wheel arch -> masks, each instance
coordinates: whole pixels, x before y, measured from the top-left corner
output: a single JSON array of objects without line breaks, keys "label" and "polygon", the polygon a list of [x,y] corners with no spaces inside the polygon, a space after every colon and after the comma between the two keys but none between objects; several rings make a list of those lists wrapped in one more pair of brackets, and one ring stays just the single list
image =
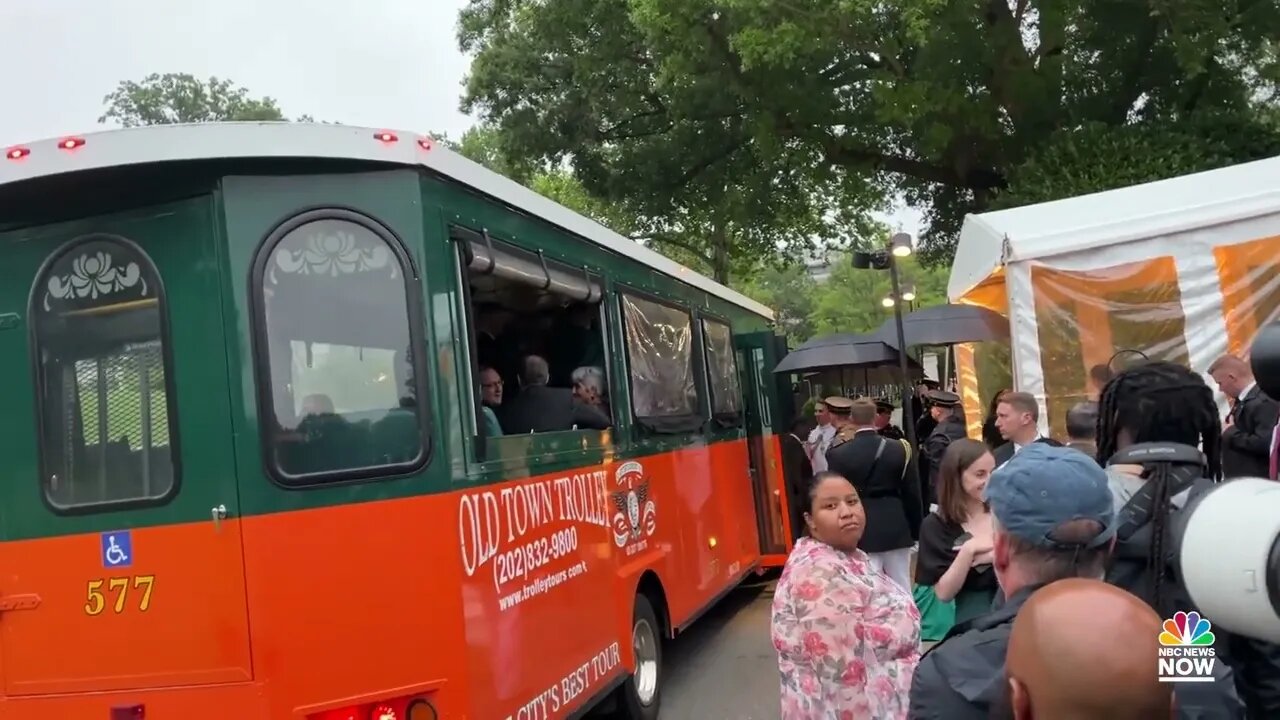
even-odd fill
[{"label": "wheel arch", "polygon": [[660,623],[662,636],[669,639],[675,636],[665,589],[658,575],[651,568],[643,572],[637,582],[635,594],[645,596],[649,601]]}]

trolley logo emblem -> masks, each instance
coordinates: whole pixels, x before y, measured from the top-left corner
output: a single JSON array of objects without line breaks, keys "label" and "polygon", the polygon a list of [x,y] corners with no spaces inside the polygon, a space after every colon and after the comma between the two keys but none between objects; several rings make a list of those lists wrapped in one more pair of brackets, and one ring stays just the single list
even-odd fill
[{"label": "trolley logo emblem", "polygon": [[623,464],[616,470],[615,483],[618,489],[611,494],[611,500],[617,511],[613,516],[612,523],[615,543],[619,548],[642,541],[653,534],[656,528],[656,503],[649,498],[650,482],[640,463],[632,461]]}]

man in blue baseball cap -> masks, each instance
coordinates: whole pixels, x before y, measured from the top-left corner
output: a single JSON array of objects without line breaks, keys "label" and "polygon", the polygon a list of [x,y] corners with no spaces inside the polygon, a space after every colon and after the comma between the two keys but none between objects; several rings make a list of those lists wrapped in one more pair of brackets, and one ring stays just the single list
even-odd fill
[{"label": "man in blue baseball cap", "polygon": [[[984,495],[993,516],[993,569],[1007,600],[991,613],[957,625],[920,660],[911,688],[910,717],[914,720],[938,718],[948,720],[985,719],[1004,702],[1006,689],[1004,662],[1014,617],[1033,592],[1049,583],[1066,578],[1103,579],[1116,528],[1115,505],[1106,473],[1093,459],[1075,450],[1038,443],[1027,446],[989,478]],[[1220,703],[1211,698],[1209,707],[1240,709],[1231,681],[1214,683],[1210,689],[1231,694]],[[1179,696],[1180,710],[1205,707],[1199,701],[1187,703]],[[1220,717],[1237,717],[1231,711]]]}]

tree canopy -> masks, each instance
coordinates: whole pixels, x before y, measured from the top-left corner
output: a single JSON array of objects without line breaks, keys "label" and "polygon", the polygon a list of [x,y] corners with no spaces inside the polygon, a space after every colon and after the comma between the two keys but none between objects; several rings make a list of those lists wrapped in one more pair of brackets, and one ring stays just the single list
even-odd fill
[{"label": "tree canopy", "polygon": [[570,161],[588,193],[625,204],[655,241],[680,239],[722,271],[733,258],[795,252],[815,238],[847,239],[866,232],[859,224],[896,195],[925,211],[924,260],[948,264],[965,213],[1088,192],[1258,158],[1275,149],[1280,5],[1272,0],[590,0],[473,0],[461,15],[460,46],[474,57],[463,104],[500,128],[506,147],[518,157],[545,162]]},{"label": "tree canopy", "polygon": [[661,80],[675,70],[651,51],[643,28],[630,21],[631,7],[623,0],[560,0],[543,4],[474,2],[462,14],[461,39],[464,50],[476,53],[463,108],[480,112],[502,133],[505,149],[517,158],[557,166],[568,161],[587,192],[624,209],[634,219],[633,236],[665,249],[677,248],[720,281],[763,260],[805,254],[818,245],[841,245],[871,226],[870,214],[881,194],[841,176],[813,171],[814,155],[803,144],[760,133],[739,98],[714,86],[720,79],[693,73]]},{"label": "tree canopy", "polygon": [[[126,127],[169,124],[229,121],[282,121],[287,119],[273,98],[252,98],[247,89],[236,85],[230,80],[212,77],[205,82],[187,73],[150,74],[140,81],[122,81],[114,91],[104,97],[105,111],[99,119],[100,123],[115,121]],[[303,116],[299,121],[314,121],[308,116]]]}]

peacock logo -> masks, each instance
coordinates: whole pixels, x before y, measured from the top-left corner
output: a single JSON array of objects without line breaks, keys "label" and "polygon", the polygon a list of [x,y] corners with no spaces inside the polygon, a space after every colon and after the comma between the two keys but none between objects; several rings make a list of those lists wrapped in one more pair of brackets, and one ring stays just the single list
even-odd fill
[{"label": "peacock logo", "polygon": [[1215,636],[1211,629],[1210,621],[1200,616],[1198,612],[1183,612],[1179,611],[1170,619],[1164,620],[1163,629],[1159,636],[1160,645],[1168,647],[1181,646],[1212,646],[1215,642]]}]

